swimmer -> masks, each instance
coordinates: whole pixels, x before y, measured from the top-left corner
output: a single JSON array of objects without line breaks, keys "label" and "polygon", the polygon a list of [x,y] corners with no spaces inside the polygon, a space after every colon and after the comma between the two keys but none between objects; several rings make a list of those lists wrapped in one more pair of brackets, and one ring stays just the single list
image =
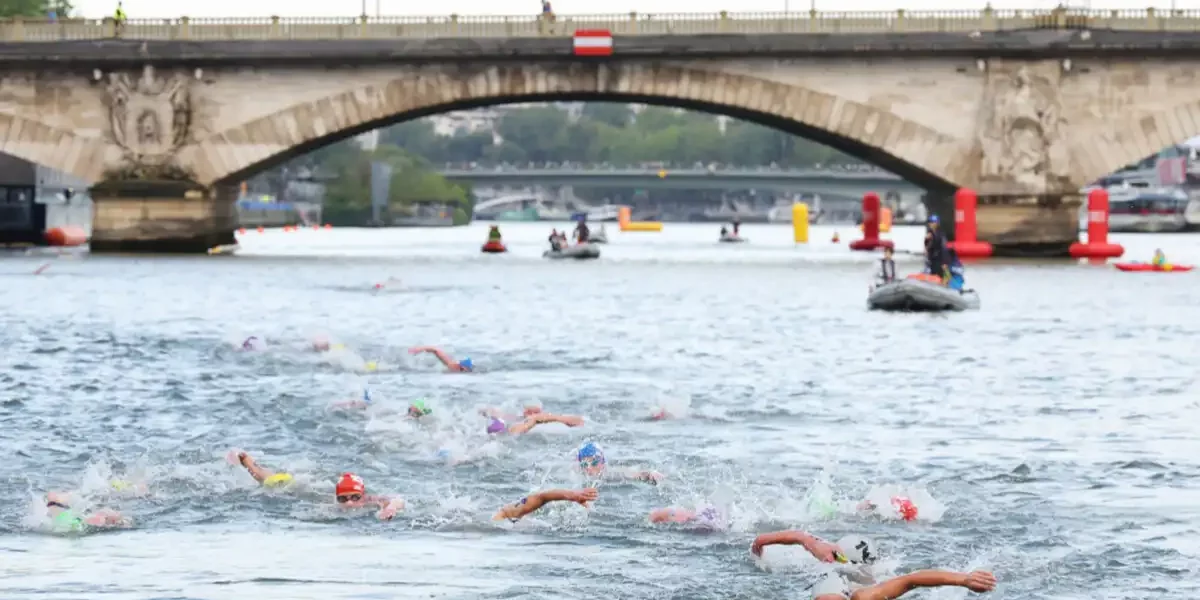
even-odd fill
[{"label": "swimmer", "polygon": [[82,516],[72,509],[66,494],[51,492],[46,494],[46,502],[47,514],[51,518],[53,530],[58,533],[81,533],[86,532],[90,529],[101,529],[132,526],[132,521],[124,517],[118,512],[108,509],[101,509]]},{"label": "swimmer", "polygon": [[902,520],[910,522],[916,520],[919,514],[918,507],[909,497],[897,495],[890,498],[891,510],[881,508],[870,500],[864,500],[857,505],[856,510],[861,513],[878,515],[882,517],[894,517],[898,516]]},{"label": "swimmer", "polygon": [[889,579],[880,583],[867,586],[856,586],[843,576],[836,573],[827,573],[811,587],[811,596],[813,600],[894,600],[917,588],[940,587],[963,587],[977,593],[983,593],[995,590],[996,578],[992,573],[985,571],[976,571],[969,573],[935,570],[922,570]]},{"label": "swimmer", "polygon": [[254,459],[245,452],[237,451],[231,451],[230,456],[226,458],[229,462],[238,464],[245,468],[250,475],[260,484],[265,487],[272,488],[283,487],[293,482],[292,475],[282,472],[275,472],[264,468],[258,465]]},{"label": "swimmer", "polygon": [[688,524],[711,530],[723,529],[727,527],[727,520],[719,509],[710,505],[701,507],[697,510],[692,510],[680,507],[668,507],[656,509],[649,514],[650,523]]},{"label": "swimmer", "polygon": [[360,399],[337,403],[333,405],[333,409],[365,409],[370,407],[374,404],[368,388],[364,388],[363,393]]},{"label": "swimmer", "polygon": [[350,509],[363,508],[369,506],[378,506],[380,509],[376,516],[381,520],[391,520],[397,512],[404,509],[405,505],[403,499],[384,496],[367,495],[364,481],[358,476],[351,473],[344,473],[336,484],[335,489],[336,500],[339,508]]},{"label": "swimmer", "polygon": [[241,345],[241,350],[246,351],[253,351],[262,350],[265,346],[264,342],[256,336],[250,336],[243,341]]},{"label": "swimmer", "polygon": [[456,361],[449,355],[437,347],[427,346],[420,346],[409,349],[409,353],[415,355],[423,353],[430,353],[435,355],[445,366],[451,372],[474,372],[473,361],[469,358],[465,358],[460,361]]},{"label": "swimmer", "polygon": [[486,417],[499,419],[503,421],[516,421],[524,419],[543,412],[543,408],[537,404],[524,405],[521,416],[506,414],[501,409],[494,407],[486,407],[479,410],[480,414]]},{"label": "swimmer", "polygon": [[843,537],[835,544],[799,530],[787,530],[763,534],[756,537],[751,547],[751,554],[761,557],[765,546],[782,544],[787,545],[801,545],[816,559],[825,563],[858,564],[872,564],[879,558],[874,543],[866,538],[853,535]]},{"label": "swimmer", "polygon": [[577,462],[580,469],[584,474],[590,477],[612,482],[621,481],[641,481],[655,485],[664,478],[662,474],[652,471],[623,468],[608,468],[605,456],[602,450],[594,442],[587,442],[577,450]]},{"label": "swimmer", "polygon": [[420,398],[410,403],[407,412],[408,417],[414,419],[419,419],[429,415],[434,411],[425,404],[426,398]]},{"label": "swimmer", "polygon": [[579,427],[584,425],[584,420],[581,416],[569,415],[558,415],[542,412],[538,412],[513,425],[507,425],[502,419],[491,417],[486,428],[488,434],[495,434],[506,433],[510,435],[521,435],[527,433],[540,424],[553,423],[560,423],[570,427]]},{"label": "swimmer", "polygon": [[590,509],[590,503],[598,499],[598,491],[592,487],[578,490],[557,489],[534,493],[522,498],[518,501],[500,508],[493,517],[493,521],[508,520],[515,523],[525,516],[539,509],[549,502],[562,501],[576,502],[585,508]]}]

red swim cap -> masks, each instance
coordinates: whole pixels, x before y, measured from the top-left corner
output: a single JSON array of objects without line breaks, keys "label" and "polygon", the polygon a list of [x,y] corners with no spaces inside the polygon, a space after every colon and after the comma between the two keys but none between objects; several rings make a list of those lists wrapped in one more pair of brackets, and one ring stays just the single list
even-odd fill
[{"label": "red swim cap", "polygon": [[915,521],[918,515],[918,510],[915,504],[908,498],[901,496],[896,496],[891,498],[891,502],[893,506],[898,512],[904,521]]},{"label": "red swim cap", "polygon": [[336,485],[336,495],[341,495],[357,493],[358,494],[365,494],[365,484],[361,478],[351,473],[344,473]]}]

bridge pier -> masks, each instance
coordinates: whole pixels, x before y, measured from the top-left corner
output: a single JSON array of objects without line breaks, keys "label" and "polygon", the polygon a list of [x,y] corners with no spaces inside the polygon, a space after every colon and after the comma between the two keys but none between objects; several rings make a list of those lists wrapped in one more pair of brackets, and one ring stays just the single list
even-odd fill
[{"label": "bridge pier", "polygon": [[236,192],[233,188],[212,188],[188,182],[131,180],[104,182],[92,188],[93,210],[92,252],[153,253],[203,253],[215,246],[235,243],[234,229],[238,226],[234,200]]}]

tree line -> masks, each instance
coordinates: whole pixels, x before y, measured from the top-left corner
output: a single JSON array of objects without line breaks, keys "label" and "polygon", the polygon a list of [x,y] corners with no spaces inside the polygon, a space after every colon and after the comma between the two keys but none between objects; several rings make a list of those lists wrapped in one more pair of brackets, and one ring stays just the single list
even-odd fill
[{"label": "tree line", "polygon": [[354,139],[332,144],[288,163],[287,168],[304,167],[313,170],[329,181],[325,202],[326,212],[347,214],[350,221],[370,213],[370,163],[382,160],[393,167],[389,206],[393,213],[409,211],[415,204],[434,203],[450,205],[470,215],[471,197],[469,188],[448,181],[435,172],[446,164],[509,165],[520,166],[571,163],[628,166],[651,164],[683,166],[720,164],[729,167],[753,167],[773,165],[786,169],[861,162],[820,144],[753,123],[730,119],[723,124],[713,115],[652,106],[637,111],[629,104],[589,103],[573,112],[568,105],[537,105],[512,107],[505,110],[491,128],[474,132],[461,129],[450,135],[440,135],[430,117],[383,128],[376,149],[367,151]]},{"label": "tree line", "polygon": [[56,18],[67,18],[73,9],[72,3],[68,0],[0,0],[0,18],[10,18],[47,19],[53,14]]}]

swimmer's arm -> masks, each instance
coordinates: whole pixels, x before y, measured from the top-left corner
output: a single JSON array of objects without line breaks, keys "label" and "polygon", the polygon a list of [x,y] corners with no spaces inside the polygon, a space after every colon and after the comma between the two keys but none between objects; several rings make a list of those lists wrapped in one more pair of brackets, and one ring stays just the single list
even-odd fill
[{"label": "swimmer's arm", "polygon": [[570,415],[557,415],[545,413],[537,413],[514,425],[509,428],[508,433],[515,435],[520,435],[528,432],[538,425],[552,422],[561,423],[570,427],[576,427],[581,426],[585,423],[582,417]]},{"label": "swimmer's arm", "polygon": [[457,369],[457,362],[450,356],[442,350],[436,347],[428,346],[413,347],[408,351],[412,354],[429,353],[433,354],[448,368]]},{"label": "swimmer's arm", "polygon": [[663,475],[655,471],[619,468],[610,468],[605,470],[603,477],[607,480],[614,481],[633,481],[650,483],[656,485],[659,481],[663,479]]},{"label": "swimmer's arm", "polygon": [[493,520],[502,520],[507,519],[515,521],[539,509],[547,503],[557,501],[571,501],[583,503],[595,498],[594,489],[590,495],[577,490],[555,489],[531,494],[519,501],[503,507],[493,516]]},{"label": "swimmer's arm", "polygon": [[990,573],[982,572],[966,573],[936,570],[923,570],[894,578],[879,584],[858,590],[852,596],[852,600],[893,600],[917,588],[953,586],[964,587],[980,593],[994,589],[995,577]]},{"label": "swimmer's arm", "polygon": [[759,535],[753,542],[751,552],[757,556],[761,556],[763,547],[770,545],[801,545],[812,554],[819,558],[823,550],[827,550],[832,545],[806,532],[797,530],[788,530]]},{"label": "swimmer's arm", "polygon": [[245,453],[238,453],[238,459],[240,463],[257,482],[261,484],[267,479],[274,475],[275,473],[258,465],[252,457]]},{"label": "swimmer's arm", "polygon": [[404,500],[400,497],[374,496],[370,498],[380,509],[377,515],[380,520],[390,520],[398,512],[404,510],[405,506]]}]

